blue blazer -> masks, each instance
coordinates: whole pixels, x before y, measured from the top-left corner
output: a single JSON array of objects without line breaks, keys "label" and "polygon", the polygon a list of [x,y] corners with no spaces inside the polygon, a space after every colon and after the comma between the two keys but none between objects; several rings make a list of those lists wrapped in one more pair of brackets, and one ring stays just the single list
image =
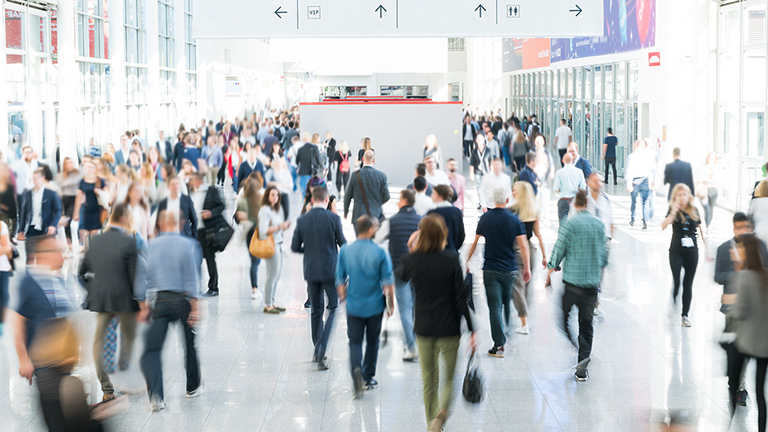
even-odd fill
[{"label": "blue blazer", "polygon": [[695,196],[692,168],[690,163],[678,159],[666,165],[664,173],[664,184],[671,184],[668,193],[668,199],[670,199],[673,188],[679,183],[685,183],[690,189],[692,194]]},{"label": "blue blazer", "polygon": [[[42,213],[42,231],[44,232],[51,226],[57,229],[62,213],[62,205],[61,200],[57,194],[53,191],[48,189],[44,189],[43,194],[41,213]],[[30,224],[27,230],[34,229],[31,225],[31,221],[33,220],[33,215],[32,190],[24,192],[28,195],[24,203],[24,211],[26,215],[26,219]]]},{"label": "blue blazer", "polygon": [[[193,239],[197,239],[197,221],[193,202],[190,196],[182,194],[179,202],[181,225],[180,232],[184,235]],[[168,199],[167,197],[159,202],[157,210],[158,215],[167,209]],[[156,223],[156,227],[159,232],[159,227]]]},{"label": "blue blazer", "polygon": [[448,229],[448,234],[446,248],[453,250],[458,252],[465,240],[465,236],[466,236],[462,212],[457,207],[452,206],[448,207],[439,207],[429,211],[428,214],[438,214],[443,217]]},{"label": "blue blazer", "polygon": [[581,170],[584,174],[585,180],[591,175],[593,170],[592,169],[590,162],[582,157],[579,157],[579,159],[576,163],[575,166]]},{"label": "blue blazer", "polygon": [[262,177],[266,181],[265,172],[264,167],[261,161],[257,160],[255,165],[255,169],[252,170],[248,162],[249,161],[242,162],[237,170],[237,181],[238,189],[244,186],[245,184],[244,182],[253,171],[257,171],[261,173]]},{"label": "blue blazer", "polygon": [[535,172],[531,170],[527,165],[520,171],[519,176],[519,180],[527,182],[531,184],[534,194],[538,194],[536,182],[537,180],[537,176]]},{"label": "blue blazer", "polygon": [[342,231],[340,217],[327,209],[314,208],[297,220],[291,245],[291,251],[298,253],[304,253],[303,263],[304,279],[310,282],[335,282],[338,248],[347,243]]},{"label": "blue blazer", "polygon": [[127,162],[127,155],[124,154],[122,149],[118,149],[120,150],[117,150],[114,156],[115,156],[115,165],[119,165],[124,164]]}]

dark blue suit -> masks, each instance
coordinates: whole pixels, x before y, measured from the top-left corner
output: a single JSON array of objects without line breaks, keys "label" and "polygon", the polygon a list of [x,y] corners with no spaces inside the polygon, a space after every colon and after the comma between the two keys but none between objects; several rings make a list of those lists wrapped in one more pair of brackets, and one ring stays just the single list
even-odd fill
[{"label": "dark blue suit", "polygon": [[184,156],[185,151],[185,147],[183,142],[178,142],[174,145],[173,152],[173,156],[171,162],[177,172],[181,170],[182,163]]},{"label": "dark blue suit", "polygon": [[[180,232],[186,236],[196,240],[198,235],[197,222],[194,206],[191,198],[187,195],[182,194],[180,197],[179,207],[180,215],[179,215],[181,227]],[[159,202],[157,210],[158,215],[167,209],[168,201],[168,197]],[[158,232],[159,230],[159,226],[157,226]]]},{"label": "dark blue suit", "polygon": [[166,140],[161,145],[161,141],[156,141],[156,147],[162,157],[168,162],[172,161],[173,155],[173,149],[171,145],[170,141]]},{"label": "dark blue suit", "polygon": [[538,178],[535,172],[526,165],[519,173],[519,180],[527,182],[532,186],[534,194],[537,194],[537,185],[536,185]]},{"label": "dark blue suit", "polygon": [[257,171],[261,173],[263,179],[266,179],[265,174],[264,166],[258,159],[255,163],[255,167],[256,168],[252,169],[248,161],[241,163],[237,172],[237,181],[238,189],[243,186],[246,179],[250,176],[252,172]]},{"label": "dark blue suit", "polygon": [[[333,320],[338,303],[338,297],[335,285],[335,277],[338,248],[347,242],[343,234],[339,216],[324,208],[314,208],[297,220],[291,245],[291,251],[304,254],[303,266],[304,277],[307,282],[311,305],[311,315],[312,337],[315,348],[314,359],[319,362],[324,357],[329,337],[332,331]],[[324,292],[328,299],[328,318],[323,325],[324,301]]]},{"label": "dark blue suit", "polygon": [[579,157],[578,161],[574,165],[581,170],[584,174],[585,179],[586,179],[593,173],[592,168],[590,162],[582,157]]},{"label": "dark blue suit", "polygon": [[668,195],[668,199],[670,199],[673,188],[679,183],[686,184],[690,189],[692,194],[695,196],[692,167],[690,163],[677,159],[674,161],[666,165],[664,173],[664,184],[670,184]]},{"label": "dark blue suit", "polygon": [[438,214],[443,217],[444,220],[448,229],[448,234],[446,248],[453,250],[458,252],[465,240],[465,230],[462,211],[453,206],[448,206],[444,207],[438,207],[428,212],[428,214]]},{"label": "dark blue suit", "polygon": [[58,195],[54,192],[48,189],[43,189],[43,194],[41,210],[42,220],[41,229],[38,231],[32,224],[33,216],[33,189],[24,193],[28,196],[24,201],[24,213],[29,224],[27,228],[26,235],[28,237],[39,235],[44,235],[49,227],[53,227],[57,229],[62,213],[62,202]]}]

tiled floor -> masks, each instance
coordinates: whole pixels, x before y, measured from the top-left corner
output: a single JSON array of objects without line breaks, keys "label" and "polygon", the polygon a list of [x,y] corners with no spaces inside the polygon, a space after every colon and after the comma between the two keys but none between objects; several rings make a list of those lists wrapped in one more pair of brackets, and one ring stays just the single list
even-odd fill
[{"label": "tiled floor", "polygon": [[[696,278],[690,328],[680,327],[679,314],[670,311],[670,274],[666,255],[670,235],[653,223],[648,231],[628,227],[629,198],[613,185],[608,192],[618,192],[614,200],[616,234],[596,327],[591,375],[588,383],[575,383],[571,374],[577,353],[559,331],[557,280],[554,292],[544,289],[543,271],[536,271],[529,322],[531,333],[527,337],[511,333],[505,359],[480,358],[488,395],[480,405],[467,404],[457,393],[446,431],[656,431],[660,422],[678,421],[700,431],[756,430],[756,407],[751,399],[747,408],[740,408],[729,430],[724,353],[717,343],[724,319],[718,311],[720,290],[712,281],[713,263],[701,259]],[[405,432],[426,430],[419,365],[401,362],[402,338],[398,316],[388,320],[389,344],[381,349],[377,377],[382,385],[358,401],[352,399],[343,307],[338,317],[330,352],[333,367],[327,372],[316,371],[310,362],[312,354],[308,310],[301,308],[306,296],[299,256],[288,253],[277,301],[289,311],[279,316],[261,314],[262,306],[250,300],[245,246],[237,240],[217,259],[222,276],[221,297],[205,300],[205,317],[199,328],[198,343],[206,392],[196,400],[184,397],[183,349],[177,328],[172,329],[163,354],[168,409],[152,415],[136,360],[130,371],[113,376],[118,389],[128,394],[121,413],[109,420],[107,426],[114,431],[388,431]],[[7,330],[0,343],[0,431],[45,431],[34,388],[19,379],[15,354]],[[79,374],[95,397],[99,386],[88,364],[94,319],[89,312],[79,312],[77,318],[84,328],[83,352],[86,364]],[[482,282],[475,288],[481,346],[484,352],[491,344]],[[716,216],[713,247],[730,236],[729,215],[720,209]],[[479,213],[467,210],[466,223],[470,242]],[[544,223],[544,234],[549,252],[556,236],[552,224]],[[464,344],[455,382],[460,384],[467,355]],[[754,370],[747,371],[750,394],[754,394]],[[657,219],[665,213],[663,199],[657,199]],[[351,225],[345,224],[346,235],[352,239]],[[472,267],[478,271],[481,263],[473,260]],[[549,215],[556,215],[551,201]],[[387,209],[394,212],[394,199]]]}]

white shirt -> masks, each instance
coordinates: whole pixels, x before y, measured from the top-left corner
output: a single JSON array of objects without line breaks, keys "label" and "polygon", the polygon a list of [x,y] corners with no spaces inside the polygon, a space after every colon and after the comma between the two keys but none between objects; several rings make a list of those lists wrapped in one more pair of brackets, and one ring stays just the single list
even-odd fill
[{"label": "white shirt", "polygon": [[14,168],[13,170],[16,176],[16,190],[18,195],[20,195],[24,192],[34,188],[33,175],[38,166],[37,160],[32,160],[29,164],[23,160],[19,160],[14,164]]},{"label": "white shirt", "polygon": [[429,184],[434,186],[441,185],[451,185],[450,180],[445,172],[437,169],[431,174],[427,171],[425,178]]},{"label": "white shirt", "polygon": [[38,191],[34,190],[33,189],[32,194],[33,214],[31,224],[36,230],[41,231],[43,230],[42,223],[42,202],[45,188],[41,187]]},{"label": "white shirt", "polygon": [[629,155],[625,172],[625,179],[631,180],[644,178],[648,178],[649,184],[654,183],[655,179],[656,161],[654,151],[647,147],[636,150]]},{"label": "white shirt", "polygon": [[495,138],[492,140],[487,141],[486,146],[487,149],[491,154],[492,159],[496,159],[500,157],[500,149],[499,144],[496,140]]},{"label": "white shirt", "polygon": [[167,199],[167,202],[166,211],[173,212],[177,217],[179,221],[181,216],[180,213],[180,197],[181,195],[175,199],[174,199],[169,195]]},{"label": "white shirt", "polygon": [[197,221],[197,225],[198,229],[203,229],[205,225],[203,220],[201,216],[203,211],[204,203],[208,188],[208,185],[204,183],[199,189],[194,192],[191,196],[195,210],[195,214]]},{"label": "white shirt", "polygon": [[472,131],[473,127],[470,123],[469,125],[466,125],[466,132],[464,138],[465,141],[473,141]]},{"label": "white shirt", "polygon": [[424,192],[417,192],[415,195],[414,211],[420,216],[426,215],[428,211],[432,210],[435,206],[433,201],[429,196],[428,198]]},{"label": "white shirt", "polygon": [[566,125],[562,125],[557,128],[555,132],[557,149],[566,149],[570,142],[570,137],[572,133],[571,129]]},{"label": "white shirt", "polygon": [[490,209],[495,207],[495,205],[492,201],[492,191],[497,188],[500,187],[505,190],[507,199],[511,200],[512,183],[511,179],[507,174],[501,173],[495,175],[492,170],[484,176],[480,188],[480,202],[483,207]]}]

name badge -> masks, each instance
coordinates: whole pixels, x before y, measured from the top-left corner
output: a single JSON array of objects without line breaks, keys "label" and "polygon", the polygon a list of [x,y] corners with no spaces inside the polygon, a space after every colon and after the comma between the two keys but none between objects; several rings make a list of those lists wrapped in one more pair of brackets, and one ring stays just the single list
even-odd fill
[{"label": "name badge", "polygon": [[690,248],[694,247],[694,243],[692,238],[688,237],[684,237],[681,239],[681,243],[682,247],[686,248]]}]

